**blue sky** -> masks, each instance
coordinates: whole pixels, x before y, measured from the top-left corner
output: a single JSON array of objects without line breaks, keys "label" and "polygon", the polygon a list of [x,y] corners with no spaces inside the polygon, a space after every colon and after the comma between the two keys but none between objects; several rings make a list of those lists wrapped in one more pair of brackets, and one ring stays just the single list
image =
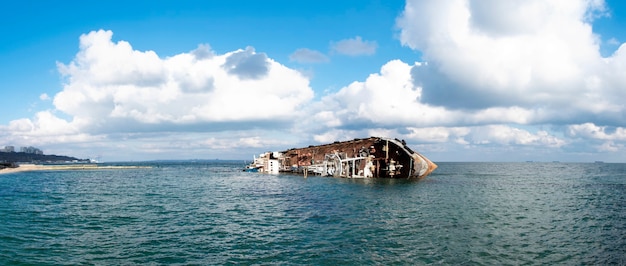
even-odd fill
[{"label": "blue sky", "polygon": [[36,146],[48,153],[101,158],[105,161],[167,159],[246,159],[261,152],[374,135],[401,138],[434,161],[625,161],[626,109],[621,99],[626,96],[626,48],[618,50],[626,40],[626,7],[619,1],[520,2],[459,0],[455,1],[95,1],[20,1],[4,3],[0,13],[0,86],[1,90],[0,145]]},{"label": "blue sky", "polygon": [[[332,89],[337,90],[348,83],[375,72],[390,58],[405,58],[412,61],[419,53],[403,47],[394,37],[394,19],[401,12],[404,5],[404,1],[342,1],[338,3],[330,1],[179,1],[115,1],[105,2],[65,1],[58,3],[46,1],[16,1],[3,8],[1,34],[8,40],[0,44],[0,54],[2,61],[3,87],[12,90],[12,100],[2,104],[13,104],[11,115],[2,117],[3,123],[37,112],[30,106],[37,101],[41,93],[52,95],[61,88],[55,62],[69,62],[78,51],[78,37],[82,34],[101,29],[114,31],[113,41],[124,40],[130,42],[134,49],[143,51],[150,50],[157,52],[159,56],[166,57],[193,50],[200,44],[208,44],[219,54],[251,46],[286,65],[307,71],[315,67],[315,78],[310,81],[318,90]],[[331,42],[357,37],[376,42],[379,47],[375,56],[357,57],[333,56],[333,64],[314,65],[297,63],[289,60],[289,56],[298,48],[307,47],[329,54]],[[31,101],[25,104],[24,98]]]}]

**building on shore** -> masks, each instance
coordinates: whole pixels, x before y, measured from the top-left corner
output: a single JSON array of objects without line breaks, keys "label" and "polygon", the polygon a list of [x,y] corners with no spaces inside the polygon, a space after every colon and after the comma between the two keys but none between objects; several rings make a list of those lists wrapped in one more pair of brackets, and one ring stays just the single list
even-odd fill
[{"label": "building on shore", "polygon": [[15,147],[13,146],[6,146],[2,149],[0,149],[0,152],[7,152],[7,153],[11,152],[15,152]]}]

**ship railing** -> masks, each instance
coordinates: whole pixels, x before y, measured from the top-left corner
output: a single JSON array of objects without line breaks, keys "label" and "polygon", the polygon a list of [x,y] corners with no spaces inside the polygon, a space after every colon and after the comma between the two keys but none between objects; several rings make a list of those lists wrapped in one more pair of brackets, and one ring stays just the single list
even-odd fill
[{"label": "ship railing", "polygon": [[346,177],[349,178],[367,178],[373,176],[370,170],[365,168],[370,167],[366,162],[366,166],[361,170],[359,166],[362,162],[364,160],[368,161],[369,157],[365,156],[349,157],[344,157],[337,153],[333,153],[331,154],[326,154],[324,160],[322,164],[324,167],[322,175],[325,176]]}]

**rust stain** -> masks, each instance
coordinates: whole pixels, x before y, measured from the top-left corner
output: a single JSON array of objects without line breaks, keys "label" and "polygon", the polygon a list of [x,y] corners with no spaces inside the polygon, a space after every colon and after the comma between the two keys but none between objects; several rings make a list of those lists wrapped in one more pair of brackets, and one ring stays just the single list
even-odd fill
[{"label": "rust stain", "polygon": [[375,137],[311,146],[303,148],[295,148],[280,152],[265,153],[255,160],[247,169],[267,173],[289,172],[293,173],[314,174],[325,176],[330,176],[354,178],[422,178],[430,174],[436,169],[437,165],[424,156],[410,149],[403,140]]}]

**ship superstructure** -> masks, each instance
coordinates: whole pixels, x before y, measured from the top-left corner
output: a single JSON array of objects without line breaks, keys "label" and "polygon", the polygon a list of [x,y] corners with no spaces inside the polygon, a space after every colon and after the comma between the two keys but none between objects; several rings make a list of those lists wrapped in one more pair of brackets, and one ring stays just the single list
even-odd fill
[{"label": "ship superstructure", "polygon": [[350,178],[423,178],[436,169],[437,165],[422,155],[409,148],[403,140],[375,137],[358,139],[321,145],[310,146],[305,148],[295,148],[280,152],[267,152],[259,155],[247,169],[254,168],[257,172],[268,173],[286,172]]}]

